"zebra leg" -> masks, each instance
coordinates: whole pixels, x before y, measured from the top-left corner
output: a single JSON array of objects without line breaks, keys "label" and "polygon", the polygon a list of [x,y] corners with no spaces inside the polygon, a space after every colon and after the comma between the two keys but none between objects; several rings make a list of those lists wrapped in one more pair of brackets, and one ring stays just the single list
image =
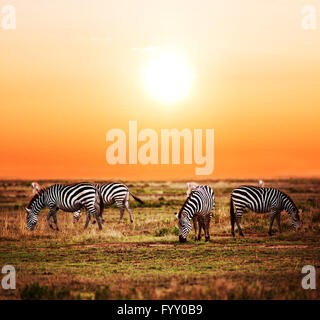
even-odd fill
[{"label": "zebra leg", "polygon": [[[50,210],[47,217],[47,220],[51,229],[56,230],[58,230],[56,214],[56,212],[59,210],[55,208],[50,208]],[[54,228],[52,224],[51,219],[52,219],[56,226],[56,228]]]},{"label": "zebra leg", "polygon": [[102,230],[101,217],[99,214],[100,213],[95,213],[94,215],[98,224],[99,231],[100,230]]},{"label": "zebra leg", "polygon": [[51,211],[50,211],[47,216],[47,221],[51,229],[54,229],[52,223],[51,222],[52,214],[51,216]]},{"label": "zebra leg", "polygon": [[231,233],[233,237],[235,237],[234,226],[235,222],[234,219],[231,223]]},{"label": "zebra leg", "polygon": [[240,236],[244,237],[244,235],[242,231],[240,223],[241,223],[241,220],[242,214],[240,215],[241,214],[236,214],[236,218],[235,221],[236,219],[236,224],[238,228],[239,234]]},{"label": "zebra leg", "polygon": [[86,208],[86,221],[84,227],[85,230],[88,226],[89,222],[91,218],[91,216],[89,212],[88,212]]},{"label": "zebra leg", "polygon": [[202,240],[201,239],[201,233],[203,229],[204,233],[205,233],[204,225],[203,221],[203,217],[199,216],[198,219],[199,226],[198,237],[198,241]]},{"label": "zebra leg", "polygon": [[120,224],[123,218],[124,212],[124,208],[123,207],[119,207],[120,213],[120,215],[118,223]]},{"label": "zebra leg", "polygon": [[125,207],[127,210],[129,214],[130,218],[130,222],[133,223],[133,220],[132,211],[129,206],[129,202],[127,198],[125,202]]},{"label": "zebra leg", "polygon": [[195,236],[195,241],[198,241],[197,232],[198,225],[198,221],[197,217],[193,216],[192,221],[193,221]]},{"label": "zebra leg", "polygon": [[281,230],[280,220],[280,217],[281,213],[279,212],[276,216],[276,217],[277,222],[279,233],[283,232]]},{"label": "zebra leg", "polygon": [[73,212],[73,222],[74,224],[79,221],[79,220],[81,216],[81,209],[80,209],[77,211]]},{"label": "zebra leg", "polygon": [[272,229],[273,223],[275,218],[278,213],[274,211],[272,211],[272,214],[270,220],[269,226],[269,230],[268,233],[270,237],[272,234]]},{"label": "zebra leg", "polygon": [[199,224],[198,239],[198,241],[201,241],[201,232],[203,228],[203,223],[200,218],[198,220]]},{"label": "zebra leg", "polygon": [[53,215],[53,220],[56,226],[56,231],[59,231],[58,224],[57,225],[57,220],[56,211]]},{"label": "zebra leg", "polygon": [[205,225],[205,240],[206,242],[210,240],[210,217],[209,215],[204,218],[205,220],[204,227]]}]

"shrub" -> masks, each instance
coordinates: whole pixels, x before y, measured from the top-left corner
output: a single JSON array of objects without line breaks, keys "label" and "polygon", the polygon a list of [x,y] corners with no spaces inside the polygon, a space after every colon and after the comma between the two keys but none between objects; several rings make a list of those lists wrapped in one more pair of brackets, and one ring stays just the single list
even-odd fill
[{"label": "shrub", "polygon": [[110,299],[110,290],[109,286],[106,286],[102,289],[101,290],[99,286],[95,293],[95,300],[106,300]]},{"label": "shrub", "polygon": [[63,287],[63,288],[58,289],[54,288],[55,287],[50,288],[46,286],[40,286],[39,283],[33,283],[30,285],[26,285],[20,292],[20,296],[22,300],[55,300],[70,299],[70,294],[69,290]]}]

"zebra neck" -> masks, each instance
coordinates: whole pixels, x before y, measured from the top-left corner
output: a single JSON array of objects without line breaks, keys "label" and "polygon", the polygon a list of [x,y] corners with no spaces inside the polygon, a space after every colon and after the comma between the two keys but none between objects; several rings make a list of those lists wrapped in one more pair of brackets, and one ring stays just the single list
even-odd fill
[{"label": "zebra neck", "polygon": [[40,195],[38,199],[37,199],[33,205],[34,210],[35,214],[39,214],[39,213],[45,206],[45,195],[44,193]]},{"label": "zebra neck", "polygon": [[189,222],[193,217],[195,213],[196,212],[194,212],[190,210],[191,211],[187,210],[189,211],[183,210],[182,212],[185,216],[187,220],[188,218]]},{"label": "zebra neck", "polygon": [[290,214],[291,213],[293,208],[295,208],[295,205],[291,199],[287,195],[283,193],[282,196],[282,204],[283,208],[286,212]]}]

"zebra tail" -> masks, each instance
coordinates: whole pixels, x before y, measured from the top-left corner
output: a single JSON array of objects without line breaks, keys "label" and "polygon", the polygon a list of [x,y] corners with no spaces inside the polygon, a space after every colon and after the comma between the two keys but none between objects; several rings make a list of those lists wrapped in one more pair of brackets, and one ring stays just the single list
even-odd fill
[{"label": "zebra tail", "polygon": [[140,203],[143,204],[145,203],[140,199],[130,192],[130,194],[134,199],[135,200]]},{"label": "zebra tail", "polygon": [[235,216],[233,203],[232,196],[230,196],[230,216],[231,226],[233,226],[235,222]]}]

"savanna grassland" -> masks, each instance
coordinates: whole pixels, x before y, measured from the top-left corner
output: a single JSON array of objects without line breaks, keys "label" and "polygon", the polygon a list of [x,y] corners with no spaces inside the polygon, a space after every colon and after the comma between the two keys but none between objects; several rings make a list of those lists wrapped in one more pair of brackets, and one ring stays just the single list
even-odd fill
[{"label": "savanna grassland", "polygon": [[[96,224],[90,224],[87,230],[83,230],[84,212],[78,224],[73,224],[72,213],[58,212],[59,233],[50,229],[46,220],[46,210],[41,211],[38,224],[33,232],[26,229],[26,216],[24,208],[32,196],[31,181],[0,181],[0,267],[9,264],[15,266],[17,277],[16,290],[0,290],[0,299],[225,299],[320,299],[320,187],[319,180],[289,179],[290,180],[265,181],[265,185],[279,188],[290,195],[299,208],[303,209],[303,227],[298,231],[291,230],[286,212],[281,214],[282,233],[280,235],[275,222],[271,238],[267,234],[270,215],[247,212],[241,221],[246,238],[230,237],[229,196],[233,188],[242,184],[252,184],[257,185],[257,181],[206,181],[215,191],[216,206],[211,224],[211,239],[209,243],[193,241],[193,230],[189,236],[188,243],[178,244],[177,222],[173,212],[178,211],[186,196],[186,182],[126,182],[130,190],[146,202],[143,206],[131,199],[130,203],[134,216],[134,224],[130,223],[127,211],[122,223],[118,225],[119,211],[115,206],[104,209],[105,224],[102,231],[98,231]],[[305,290],[301,288],[302,267],[309,264],[315,266],[317,271],[317,290]],[[40,186],[49,186],[57,181],[40,181]]]}]

